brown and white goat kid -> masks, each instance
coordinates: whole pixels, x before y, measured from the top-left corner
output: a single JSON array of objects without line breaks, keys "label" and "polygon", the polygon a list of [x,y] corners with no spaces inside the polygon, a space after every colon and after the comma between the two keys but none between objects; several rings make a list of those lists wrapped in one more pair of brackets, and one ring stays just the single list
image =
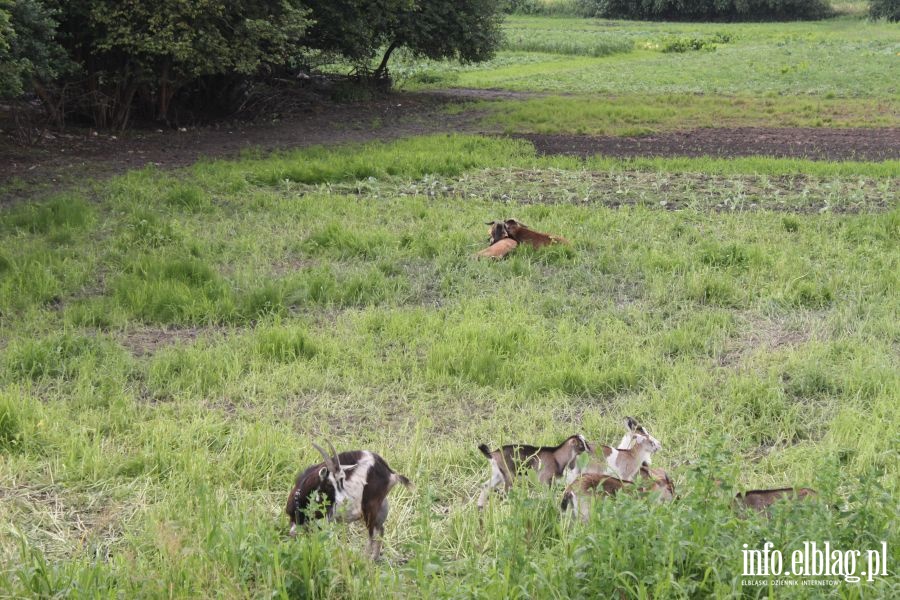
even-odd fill
[{"label": "brown and white goat kid", "polygon": [[[352,522],[363,518],[369,533],[368,554],[376,561],[380,554],[385,522],[389,511],[387,495],[398,482],[408,487],[411,483],[407,478],[393,471],[384,459],[376,453],[368,451],[352,451],[337,453],[329,441],[330,456],[319,445],[313,444],[325,460],[310,466],[298,476],[288,499],[286,509],[291,524],[290,535],[295,536],[297,527],[305,524],[308,518],[334,520],[341,522]],[[317,507],[311,515],[307,512],[311,504]]]},{"label": "brown and white goat kid", "polygon": [[[654,439],[636,432],[632,437],[633,444],[631,448],[612,448],[608,446],[597,446],[591,449],[592,459],[584,469],[579,471],[578,475],[587,473],[611,475],[627,481],[633,480],[643,466],[649,464],[650,456],[662,448],[659,442]],[[602,455],[603,462],[599,461]]]},{"label": "brown and white goat kid", "polygon": [[640,477],[636,482],[628,481],[609,475],[593,473],[584,474],[568,485],[563,495],[561,510],[564,512],[570,509],[584,520],[588,520],[591,504],[595,498],[602,495],[613,496],[623,490],[635,489],[642,492],[657,493],[659,501],[672,501],[675,496],[675,490],[674,483],[666,472],[661,469],[651,469],[645,466],[640,469]]},{"label": "brown and white goat kid", "polygon": [[788,500],[801,500],[814,497],[818,494],[816,491],[809,488],[797,488],[787,487],[787,488],[752,490],[736,494],[734,502],[735,506],[752,509],[758,512],[765,512],[776,502],[783,499]]},{"label": "brown and white goat kid", "polygon": [[519,244],[509,236],[505,224],[499,221],[495,221],[487,223],[490,227],[489,231],[490,241],[490,246],[476,253],[476,257],[501,259],[514,250]]},{"label": "brown and white goat kid", "polygon": [[[632,417],[629,416],[625,418],[624,424],[627,431],[616,448],[622,448],[629,449],[633,446],[635,434],[641,434],[649,439],[661,448],[661,443],[654,437],[653,437],[645,427]],[[651,457],[650,456],[645,463],[648,467],[651,463]]]},{"label": "brown and white goat kid", "polygon": [[485,443],[478,446],[479,450],[487,457],[491,466],[491,477],[483,486],[477,505],[479,509],[483,508],[491,491],[503,483],[505,492],[509,490],[517,473],[524,468],[536,471],[540,482],[549,485],[554,480],[573,467],[578,456],[588,450],[588,443],[581,434],[571,436],[556,447],[540,447],[522,444],[506,445],[492,452]]},{"label": "brown and white goat kid", "polygon": [[[570,484],[583,473],[605,474],[631,481],[638,472],[642,466],[650,466],[652,461],[652,454],[661,449],[661,443],[649,433],[647,429],[633,418],[629,416],[624,421],[626,432],[616,449],[610,446],[590,444],[588,454],[589,460],[586,466],[576,465],[569,473],[566,484]],[[640,448],[635,448],[638,439],[643,440]],[[640,454],[640,463],[634,460]]]},{"label": "brown and white goat kid", "polygon": [[542,233],[531,229],[526,225],[514,219],[507,219],[504,223],[509,236],[520,244],[527,244],[537,248],[552,244],[569,244],[568,240],[562,237],[549,234]]}]

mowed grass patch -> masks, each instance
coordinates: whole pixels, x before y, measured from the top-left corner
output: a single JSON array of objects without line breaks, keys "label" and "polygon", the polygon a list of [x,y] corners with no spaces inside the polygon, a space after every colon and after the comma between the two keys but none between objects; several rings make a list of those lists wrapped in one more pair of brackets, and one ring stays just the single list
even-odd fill
[{"label": "mowed grass patch", "polygon": [[[522,141],[438,136],[407,143],[356,146],[226,162],[205,163],[173,175],[150,170],[130,173],[101,187],[93,214],[103,215],[103,228],[76,230],[64,246],[51,241],[54,231],[18,231],[2,240],[2,255],[57,277],[52,303],[39,294],[16,295],[9,280],[0,326],[0,510],[10,518],[0,528],[0,594],[12,596],[203,596],[213,589],[225,597],[497,597],[523,596],[730,597],[740,593],[741,545],[767,539],[788,552],[800,540],[829,540],[842,548],[895,547],[897,402],[899,211],[869,198],[896,192],[890,165],[781,161],[624,161],[540,158]],[[559,519],[560,485],[548,488],[522,478],[507,499],[493,498],[480,515],[473,503],[490,470],[475,445],[520,442],[554,444],[577,431],[602,444],[620,440],[624,415],[637,416],[664,444],[653,463],[671,472],[681,499],[665,506],[642,496],[599,503],[586,525]],[[283,506],[297,470],[320,459],[310,443],[330,439],[340,449],[374,449],[416,485],[392,491],[383,562],[371,565],[363,556],[364,528],[323,523],[289,540]],[[521,248],[506,261],[478,261],[471,256],[486,244],[486,220],[513,216],[537,229],[565,236],[573,244],[539,251]],[[777,507],[770,518],[740,518],[728,504],[738,489],[809,485],[820,491],[815,502]],[[536,190],[578,193],[601,179],[603,196],[633,196],[641,202],[544,202]],[[709,210],[714,189],[742,187],[760,201],[756,211]],[[305,159],[336,164],[313,184],[259,176],[304,167]],[[856,212],[821,211],[803,194],[840,199]],[[891,596],[896,586],[889,577],[859,584],[865,594]],[[660,202],[692,188],[697,201],[662,211]],[[157,341],[132,355],[124,341],[135,331]],[[372,177],[347,169],[361,154],[371,163]],[[791,214],[768,210],[788,191]]]}]

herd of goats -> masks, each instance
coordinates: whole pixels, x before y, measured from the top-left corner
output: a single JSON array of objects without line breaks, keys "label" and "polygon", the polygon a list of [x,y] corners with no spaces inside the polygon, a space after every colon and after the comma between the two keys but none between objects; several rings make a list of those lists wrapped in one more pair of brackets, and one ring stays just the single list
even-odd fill
[{"label": "herd of goats", "polygon": [[[477,446],[490,463],[491,475],[483,487],[476,506],[482,509],[492,491],[502,486],[508,492],[517,474],[533,470],[541,483],[549,485],[564,475],[567,483],[561,503],[561,510],[588,519],[593,502],[604,496],[612,496],[626,490],[635,490],[654,494],[661,502],[675,499],[674,483],[665,470],[651,467],[651,456],[663,447],[646,429],[631,416],[625,419],[626,432],[617,447],[590,443],[580,434],[571,436],[558,445],[551,447],[520,444],[506,445],[492,451],[485,443]],[[384,524],[388,514],[388,494],[396,484],[411,485],[407,478],[393,471],[381,455],[368,451],[337,452],[329,441],[330,453],[313,443],[324,460],[307,468],[298,476],[289,496],[286,509],[291,525],[290,534],[295,536],[297,528],[312,519],[325,519],[346,522],[364,520],[369,534],[368,553],[374,561],[380,556]],[[738,493],[734,500],[736,506],[762,512],[779,499],[788,498],[800,499],[816,495],[812,489],[787,487]],[[587,454],[588,460],[578,459]]]},{"label": "herd of goats", "polygon": [[[651,456],[663,447],[639,422],[629,416],[625,421],[626,432],[617,447],[589,443],[581,434],[571,436],[557,446],[547,447],[519,444],[507,445],[492,451],[485,443],[477,446],[490,463],[491,475],[483,487],[477,502],[478,509],[483,508],[491,492],[501,486],[508,492],[516,474],[530,470],[535,472],[540,483],[549,485],[565,475],[567,484],[560,508],[587,520],[594,500],[630,489],[655,494],[661,502],[675,499],[674,483],[665,470],[651,467]],[[329,442],[330,453],[313,443],[324,460],[309,467],[298,476],[288,498],[286,510],[290,520],[292,537],[310,519],[325,518],[342,522],[365,521],[369,534],[368,553],[374,561],[380,556],[384,524],[388,514],[388,494],[396,484],[411,485],[407,478],[393,471],[381,455],[368,451],[337,452]],[[523,244],[538,248],[554,244],[569,244],[565,238],[535,231],[515,219],[489,222],[490,245],[477,253],[477,257],[502,259]],[[735,497],[736,506],[764,511],[777,500],[784,498],[805,498],[816,494],[811,488],[788,488],[744,491]],[[578,459],[584,454],[590,458],[586,461]]]}]

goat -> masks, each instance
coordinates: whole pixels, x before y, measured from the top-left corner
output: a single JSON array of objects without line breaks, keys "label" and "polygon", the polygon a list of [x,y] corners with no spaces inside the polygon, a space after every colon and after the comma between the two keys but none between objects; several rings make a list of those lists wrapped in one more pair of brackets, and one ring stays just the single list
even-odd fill
[{"label": "goat", "polygon": [[508,219],[503,223],[506,227],[507,234],[519,244],[528,244],[535,248],[539,248],[551,244],[569,244],[568,240],[562,237],[543,233],[532,230],[526,225],[514,219]]},{"label": "goat", "polygon": [[476,257],[480,257],[500,259],[504,257],[515,249],[519,244],[509,236],[504,222],[494,221],[486,224],[491,226],[489,230],[490,240],[490,246],[476,253]]},{"label": "goat", "polygon": [[[630,482],[638,473],[642,467],[649,464],[650,456],[662,448],[657,439],[637,432],[631,434],[633,444],[631,448],[614,448],[603,445],[592,446],[588,451],[594,458],[583,470],[576,468],[571,472],[576,476],[589,473],[611,475]],[[570,476],[568,483],[575,479]],[[604,460],[600,462],[601,454]]]},{"label": "goat", "polygon": [[571,436],[556,447],[540,447],[520,444],[503,446],[492,452],[487,445],[482,444],[477,447],[491,463],[491,477],[483,486],[477,505],[479,509],[483,508],[490,492],[502,483],[505,491],[509,490],[518,471],[526,468],[536,471],[540,482],[549,485],[555,479],[561,476],[567,468],[572,468],[578,456],[588,450],[588,443],[581,434]]},{"label": "goat", "polygon": [[[304,525],[310,517],[314,519],[325,518],[330,521],[351,522],[363,519],[368,529],[369,543],[367,551],[373,560],[377,560],[380,555],[385,522],[388,515],[387,495],[397,482],[410,487],[410,481],[404,476],[394,472],[382,457],[371,451],[353,451],[337,453],[329,441],[330,455],[317,445],[313,444],[325,460],[309,467],[298,476],[288,498],[286,509],[291,524],[290,535],[294,537],[298,525]],[[310,505],[317,507],[308,515]]]},{"label": "goat", "polygon": [[657,493],[659,501],[671,501],[675,496],[675,490],[674,483],[666,472],[661,469],[650,469],[643,465],[640,470],[641,479],[650,481],[639,481],[635,482],[621,479],[610,475],[594,473],[589,473],[582,475],[568,485],[563,495],[561,510],[564,512],[570,508],[584,520],[588,518],[592,498],[601,495],[613,496],[623,490],[635,489],[639,491]]},{"label": "goat", "polygon": [[752,490],[736,494],[734,501],[735,507],[749,508],[761,513],[766,511],[776,502],[781,499],[800,500],[817,496],[817,491],[807,488],[796,488],[788,487],[774,489]]},{"label": "goat", "polygon": [[[632,447],[634,435],[638,433],[648,438],[661,448],[661,442],[651,435],[647,429],[632,417],[629,416],[625,418],[625,423],[626,432],[617,447],[620,448],[630,449]],[[645,463],[648,467],[651,463],[651,457],[648,456]]]}]

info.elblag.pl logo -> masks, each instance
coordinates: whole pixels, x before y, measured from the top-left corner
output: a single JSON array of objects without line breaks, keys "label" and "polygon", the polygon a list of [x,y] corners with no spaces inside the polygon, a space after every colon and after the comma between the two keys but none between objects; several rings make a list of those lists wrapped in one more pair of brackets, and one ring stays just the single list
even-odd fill
[{"label": "info.elblag.pl logo", "polygon": [[[830,542],[819,543],[812,541],[804,541],[802,547],[789,552],[789,559],[781,550],[775,549],[773,542],[766,542],[761,549],[751,549],[747,544],[743,544],[743,576],[748,578],[761,577],[772,577],[795,578],[796,583],[801,585],[813,583],[812,581],[796,581],[804,578],[840,578],[849,583],[859,583],[863,577],[869,582],[888,575],[888,563],[887,543],[882,541],[879,548],[866,550],[833,548]],[[754,580],[744,580],[745,585],[758,583]],[[769,584],[771,580],[767,579],[758,582]],[[833,584],[839,583],[834,579]]]}]

